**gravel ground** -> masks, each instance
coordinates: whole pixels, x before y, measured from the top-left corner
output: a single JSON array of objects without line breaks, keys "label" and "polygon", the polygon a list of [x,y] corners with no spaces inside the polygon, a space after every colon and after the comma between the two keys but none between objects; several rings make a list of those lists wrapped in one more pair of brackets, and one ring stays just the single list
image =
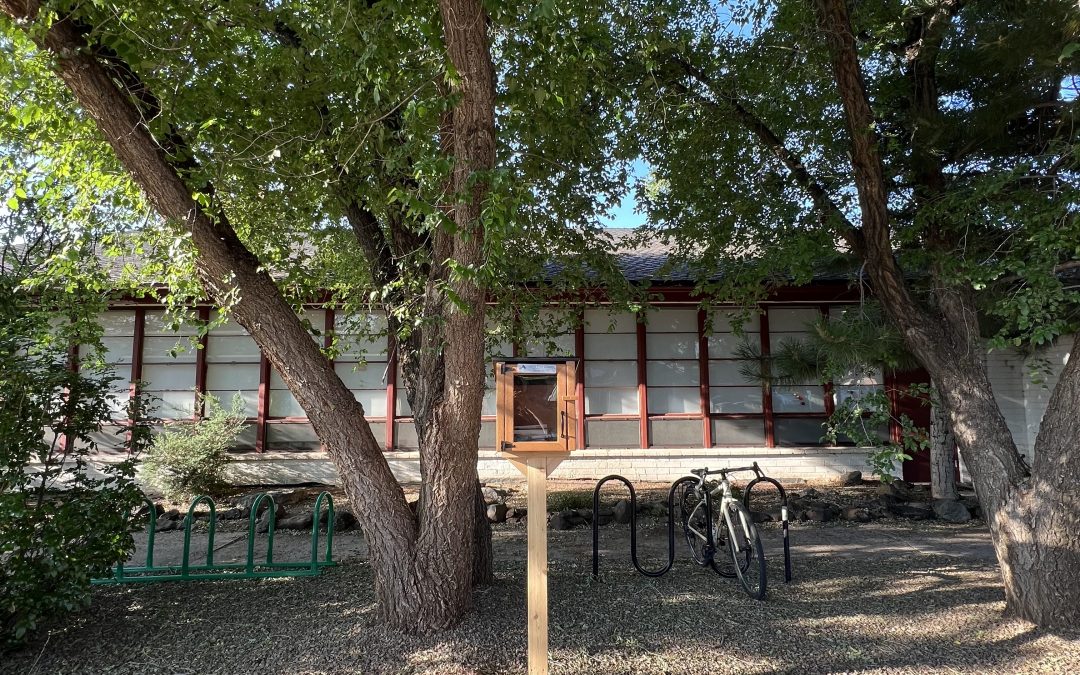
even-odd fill
[{"label": "gravel ground", "polygon": [[[826,554],[798,559],[792,585],[773,583],[767,603],[751,602],[735,584],[684,561],[662,579],[649,579],[627,570],[625,560],[605,560],[603,580],[594,582],[588,577],[589,531],[551,532],[552,561],[549,580],[551,673],[969,673],[1080,672],[1080,632],[1050,633],[1002,617],[1003,603],[996,567],[974,558],[921,553],[915,549],[861,559]],[[378,625],[369,567],[356,557],[316,578],[94,588],[93,607],[50,631],[30,647],[0,662],[2,673],[525,673],[524,569],[520,534],[515,527],[496,529],[498,582],[477,594],[477,608],[458,629],[433,637],[405,637]],[[889,531],[914,543],[943,525],[889,523]],[[770,560],[770,580],[781,579],[780,555]]]}]

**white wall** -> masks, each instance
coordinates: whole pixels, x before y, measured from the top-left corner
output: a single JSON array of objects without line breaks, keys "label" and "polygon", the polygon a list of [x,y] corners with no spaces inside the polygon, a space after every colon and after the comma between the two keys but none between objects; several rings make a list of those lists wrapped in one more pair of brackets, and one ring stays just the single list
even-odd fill
[{"label": "white wall", "polygon": [[988,353],[986,360],[993,391],[1019,450],[1030,459],[1043,414],[1059,376],[1069,357],[1072,336],[1065,336],[1052,345],[1027,356],[1013,350],[995,350]]}]

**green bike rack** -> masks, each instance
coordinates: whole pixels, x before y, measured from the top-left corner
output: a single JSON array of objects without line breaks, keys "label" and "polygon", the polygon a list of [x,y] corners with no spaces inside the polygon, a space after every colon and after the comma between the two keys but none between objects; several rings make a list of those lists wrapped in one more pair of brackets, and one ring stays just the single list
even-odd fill
[{"label": "green bike rack", "polygon": [[[335,512],[332,495],[323,491],[316,499],[312,520],[310,559],[305,561],[287,562],[274,561],[273,554],[276,519],[276,505],[272,495],[265,493],[258,494],[252,504],[248,520],[246,561],[241,563],[214,563],[214,547],[217,524],[216,506],[212,498],[205,495],[197,497],[189,507],[184,523],[184,540],[181,565],[159,566],[154,564],[154,550],[156,527],[158,517],[156,507],[150,499],[143,500],[148,508],[147,552],[144,566],[127,567],[121,562],[114,567],[112,576],[92,580],[93,584],[141,583],[225,579],[246,579],[315,576],[324,568],[336,565],[332,557]],[[209,509],[206,558],[204,563],[194,565],[190,559],[191,536],[196,506],[206,504]],[[265,561],[255,562],[255,541],[259,510],[263,503],[267,503],[267,547]],[[324,556],[319,556],[320,523],[325,512],[326,518],[326,535]]]}]

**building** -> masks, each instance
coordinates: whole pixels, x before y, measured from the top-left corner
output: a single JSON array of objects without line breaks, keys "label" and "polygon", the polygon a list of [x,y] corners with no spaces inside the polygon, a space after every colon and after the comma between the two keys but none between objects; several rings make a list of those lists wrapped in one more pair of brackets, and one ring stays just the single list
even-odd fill
[{"label": "building", "polygon": [[[597,477],[615,472],[636,480],[670,480],[700,466],[721,467],[759,462],[768,474],[787,480],[828,480],[851,470],[869,471],[863,448],[824,445],[822,425],[839,401],[876,388],[889,392],[893,408],[927,424],[930,410],[922,403],[894,392],[905,383],[926,380],[924,373],[879,373],[826,384],[811,382],[767,388],[742,376],[735,350],[742,340],[753,341],[764,355],[785,340],[799,338],[816,317],[837,315],[855,306],[860,295],[844,276],[823,276],[806,286],[776,290],[741,329],[731,324],[729,310],[700,311],[688,278],[668,275],[656,288],[663,298],[653,303],[644,319],[598,307],[582,309],[577,328],[540,345],[494,345],[492,360],[537,356],[565,357],[577,363],[572,436],[577,450],[556,472],[557,477]],[[157,415],[170,421],[194,416],[198,391],[210,393],[227,402],[237,391],[243,397],[250,423],[234,450],[233,474],[238,483],[335,482],[335,472],[303,412],[251,338],[236,323],[226,323],[201,338],[202,349],[174,350],[194,330],[167,326],[162,307],[149,300],[117,302],[101,319],[108,362],[120,379],[117,392],[122,404],[138,379],[147,383],[144,390],[162,401]],[[334,368],[363,405],[376,437],[384,439],[388,460],[401,480],[419,479],[416,435],[392,348],[387,338],[346,334],[350,321],[332,308],[306,307],[304,317],[322,329],[327,345],[335,330],[344,346]],[[1064,343],[1031,357],[1007,351],[987,352],[994,390],[1021,452],[1030,452],[1050,390],[1068,355]],[[482,478],[516,477],[516,471],[496,453],[496,378],[493,366],[484,405],[479,470]],[[653,279],[665,260],[663,249],[656,246],[622,255],[623,270],[633,280]],[[105,461],[122,445],[116,427],[103,429],[98,441]],[[928,458],[919,456],[902,469],[907,479],[928,480]],[[384,333],[384,317],[376,312],[361,318],[371,334]],[[202,318],[209,319],[215,308],[199,307]],[[1035,369],[1046,374],[1041,382],[1029,375]],[[895,437],[899,429],[881,430]]]}]

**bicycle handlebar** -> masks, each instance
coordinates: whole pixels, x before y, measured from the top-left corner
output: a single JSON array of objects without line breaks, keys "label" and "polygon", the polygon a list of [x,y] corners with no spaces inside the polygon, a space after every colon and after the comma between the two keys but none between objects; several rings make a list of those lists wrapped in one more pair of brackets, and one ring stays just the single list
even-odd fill
[{"label": "bicycle handlebar", "polygon": [[745,467],[727,468],[719,469],[710,471],[707,467],[695,470],[691,470],[691,474],[702,478],[706,476],[719,474],[725,477],[730,473],[746,471],[753,471],[755,474],[762,475],[757,462],[754,462],[752,466]]}]

